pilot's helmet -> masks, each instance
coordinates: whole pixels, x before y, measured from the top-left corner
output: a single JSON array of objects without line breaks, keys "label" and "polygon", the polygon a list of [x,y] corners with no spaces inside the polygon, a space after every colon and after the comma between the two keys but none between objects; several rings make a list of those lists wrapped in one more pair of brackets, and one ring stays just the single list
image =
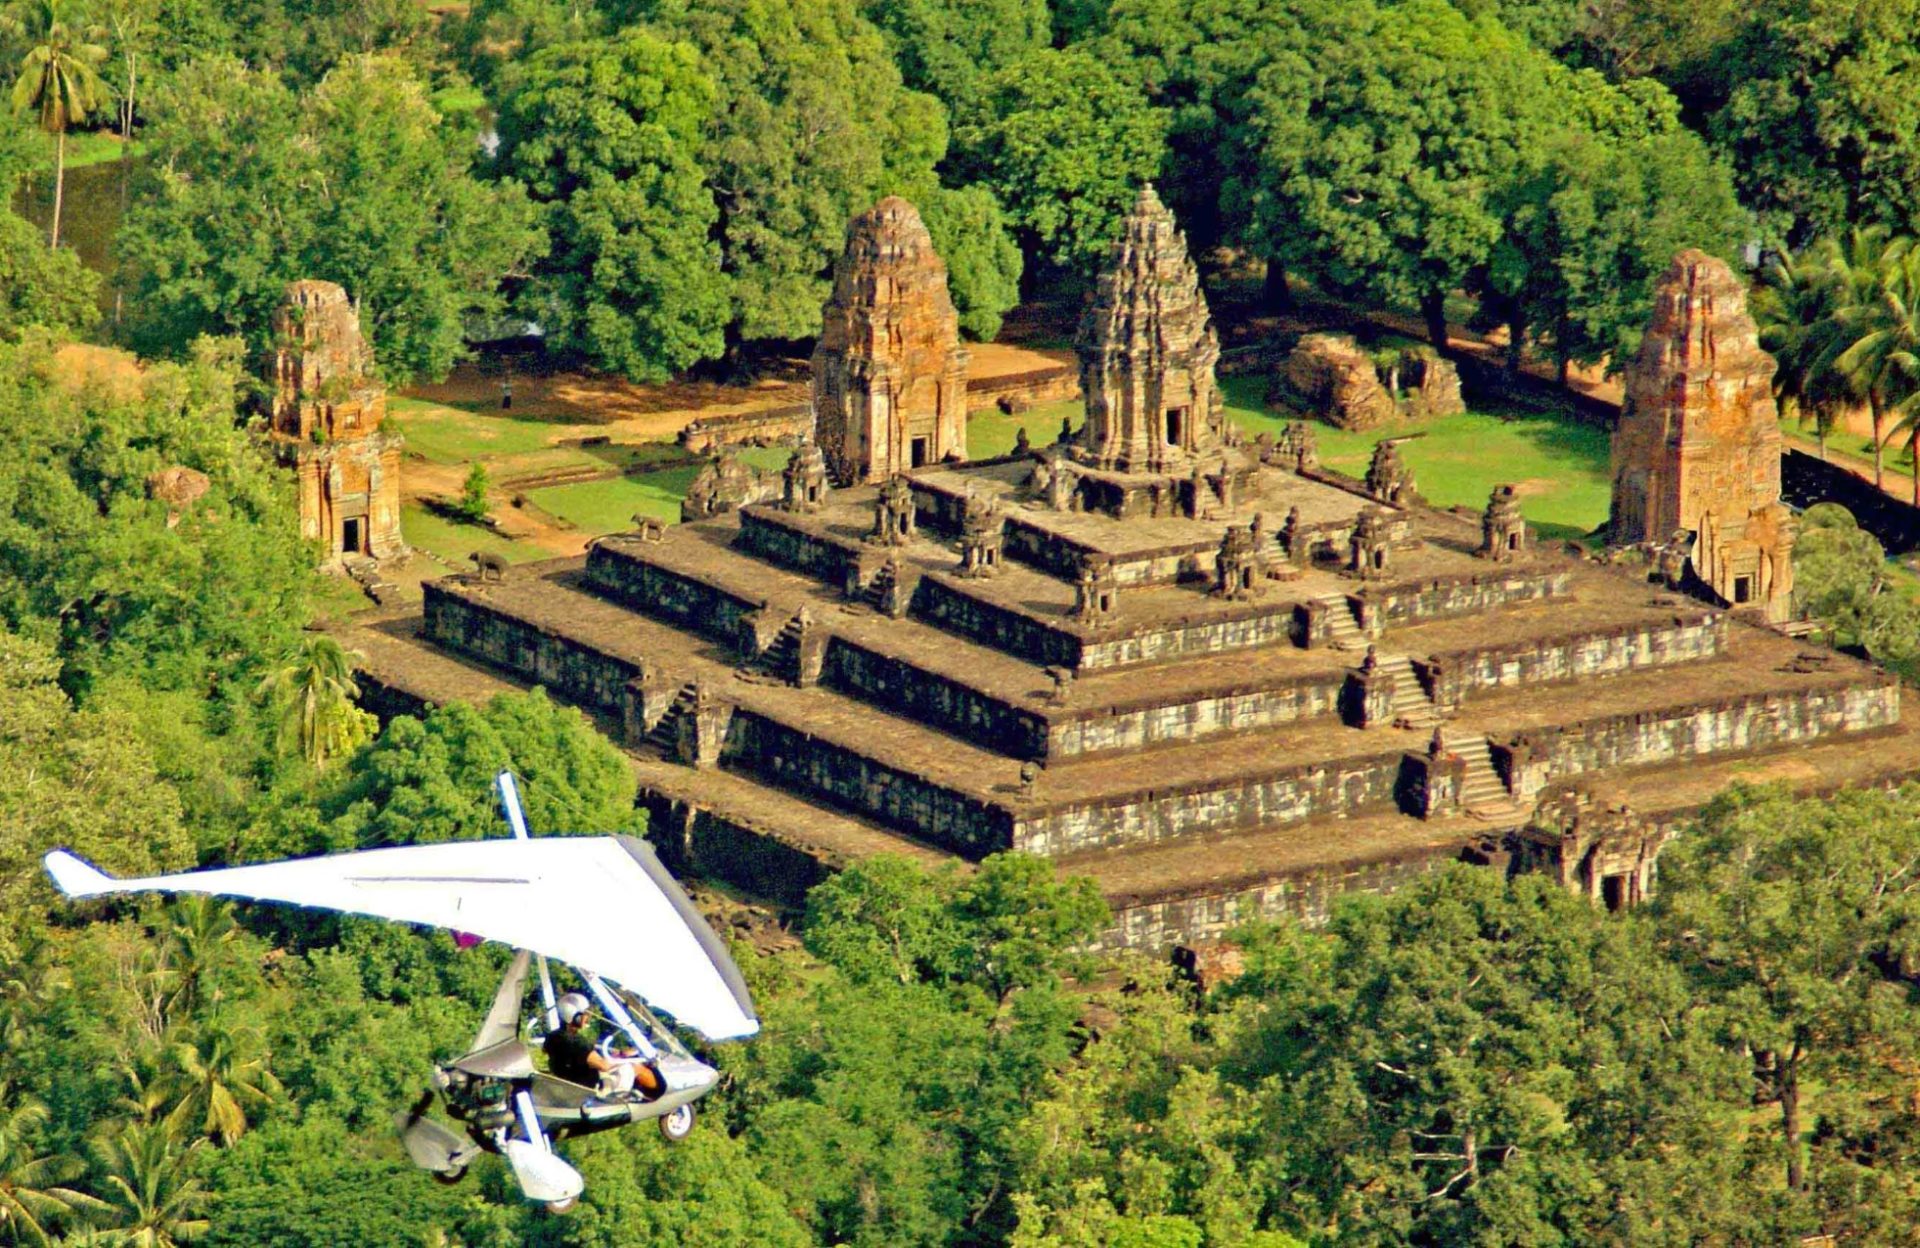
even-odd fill
[{"label": "pilot's helmet", "polygon": [[556,1006],[562,1025],[571,1026],[576,1019],[590,1010],[590,1004],[586,996],[578,992],[568,992],[558,998]]}]

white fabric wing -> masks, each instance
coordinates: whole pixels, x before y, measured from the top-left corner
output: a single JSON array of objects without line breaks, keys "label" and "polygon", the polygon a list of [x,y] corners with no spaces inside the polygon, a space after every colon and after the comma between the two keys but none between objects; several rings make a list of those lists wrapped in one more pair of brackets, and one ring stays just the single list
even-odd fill
[{"label": "white fabric wing", "polygon": [[74,898],[143,891],[190,892],[321,908],[461,931],[546,955],[615,981],[713,1040],[752,1036],[760,1026],[738,971],[724,947],[644,842],[628,837],[595,836],[464,842],[400,847],[129,880],[112,879],[65,850],[47,854],[46,868],[63,891]]}]

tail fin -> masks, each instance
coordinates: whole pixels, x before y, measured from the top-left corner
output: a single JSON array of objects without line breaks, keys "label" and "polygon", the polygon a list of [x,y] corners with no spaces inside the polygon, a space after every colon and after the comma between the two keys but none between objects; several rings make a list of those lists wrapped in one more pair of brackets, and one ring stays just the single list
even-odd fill
[{"label": "tail fin", "polygon": [[45,855],[44,866],[58,888],[69,897],[82,898],[117,891],[120,885],[118,881],[66,850],[54,850]]}]

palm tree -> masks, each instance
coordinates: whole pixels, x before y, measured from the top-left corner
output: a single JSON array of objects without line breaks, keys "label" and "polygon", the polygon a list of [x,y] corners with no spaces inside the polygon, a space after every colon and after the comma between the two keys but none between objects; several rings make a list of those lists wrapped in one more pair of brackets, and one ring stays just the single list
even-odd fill
[{"label": "palm tree", "polygon": [[278,706],[280,717],[279,731],[283,748],[294,747],[315,767],[322,767],[329,759],[348,753],[371,735],[371,718],[353,704],[359,692],[353,678],[353,661],[363,656],[345,649],[333,638],[320,633],[305,636],[293,660],[261,681],[255,693],[262,700]]},{"label": "palm tree", "polygon": [[1897,380],[1886,372],[1887,361],[1879,350],[1859,350],[1861,342],[1875,334],[1884,315],[1883,299],[1888,280],[1911,243],[1892,237],[1884,227],[1870,226],[1851,229],[1844,243],[1832,237],[1823,238],[1815,247],[1815,261],[1821,268],[1832,301],[1820,338],[1818,371],[1831,372],[1831,378],[1866,400],[1873,423],[1875,488],[1884,488],[1884,450],[1887,439],[1888,383]]},{"label": "palm tree", "polygon": [[1920,249],[1909,244],[1884,273],[1879,300],[1872,316],[1862,318],[1865,331],[1836,361],[1843,370],[1871,378],[1889,415],[1898,419],[1889,438],[1905,432],[1913,462],[1913,500],[1920,507]]},{"label": "palm tree", "polygon": [[261,1049],[258,1033],[246,1027],[231,1027],[217,1017],[201,1025],[195,1038],[173,1045],[170,1056],[173,1070],[167,1086],[178,1100],[165,1122],[176,1131],[196,1130],[219,1145],[231,1144],[248,1130],[248,1110],[268,1106],[282,1090]]},{"label": "palm tree", "polygon": [[11,95],[15,110],[36,112],[40,127],[56,137],[56,179],[49,248],[58,248],[64,184],[64,143],[66,131],[75,123],[84,121],[103,104],[108,91],[93,67],[106,58],[105,49],[86,40],[69,9],[69,0],[36,0],[29,10],[30,42]]},{"label": "palm tree", "polygon": [[[70,1156],[39,1156],[29,1139],[48,1114],[38,1103],[27,1102],[0,1109],[0,1234],[10,1243],[48,1244],[47,1224],[53,1220],[104,1210],[106,1206],[94,1197],[60,1185],[78,1176],[84,1168],[78,1159]],[[5,1089],[0,1087],[0,1105],[6,1100]]]},{"label": "palm tree", "polygon": [[1842,376],[1824,361],[1836,288],[1827,269],[1811,257],[1782,253],[1769,260],[1751,306],[1762,346],[1778,363],[1771,387],[1782,418],[1813,418],[1822,460],[1827,458],[1827,439],[1840,408],[1853,398]]},{"label": "palm tree", "polygon": [[[230,906],[209,896],[188,894],[173,899],[164,907],[164,966],[171,982],[164,1006],[169,1017],[199,1008],[208,974],[220,964],[225,947],[229,945],[239,929]],[[218,1004],[217,990],[212,1003]]]},{"label": "palm tree", "polygon": [[184,1162],[198,1142],[181,1150],[169,1128],[159,1124],[144,1126],[130,1125],[96,1144],[96,1158],[109,1194],[103,1219],[115,1230],[115,1241],[129,1248],[174,1248],[202,1236],[211,1224],[201,1216],[210,1198]]}]

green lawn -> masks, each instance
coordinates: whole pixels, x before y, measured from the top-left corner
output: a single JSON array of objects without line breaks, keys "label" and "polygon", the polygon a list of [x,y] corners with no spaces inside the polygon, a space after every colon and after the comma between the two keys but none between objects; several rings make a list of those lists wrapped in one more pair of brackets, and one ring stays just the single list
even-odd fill
[{"label": "green lawn", "polygon": [[967,452],[970,459],[993,458],[1011,453],[1015,445],[1018,428],[1025,426],[1033,447],[1043,447],[1054,442],[1058,435],[1062,418],[1068,417],[1076,429],[1084,423],[1084,409],[1080,400],[1067,400],[1037,406],[1019,415],[1007,416],[990,407],[969,417],[967,428]]},{"label": "green lawn", "polygon": [[404,436],[409,450],[432,462],[444,464],[464,464],[479,455],[502,455],[521,454],[547,446],[556,433],[552,422],[479,414],[414,398],[393,397],[388,402],[395,426]]},{"label": "green lawn", "polygon": [[487,107],[487,100],[479,88],[469,84],[447,87],[432,93],[431,101],[442,115],[448,117],[460,117],[478,114]]},{"label": "green lawn", "polygon": [[[118,134],[106,131],[74,131],[66,135],[65,156],[65,169],[72,170],[120,160],[124,149]],[[56,141],[48,134],[44,139],[44,165],[49,172],[55,164]],[[136,140],[132,145],[132,155],[137,158],[141,152],[142,144]]]},{"label": "green lawn", "polygon": [[[1483,508],[1494,485],[1513,484],[1521,488],[1523,514],[1548,539],[1578,539],[1605,521],[1610,501],[1609,435],[1604,431],[1564,419],[1517,411],[1498,413],[1473,412],[1426,422],[1411,422],[1365,433],[1349,433],[1316,423],[1320,460],[1328,467],[1357,476],[1364,474],[1376,442],[1387,436],[1421,435],[1402,444],[1401,453],[1423,495],[1434,505]],[[1224,379],[1228,414],[1251,433],[1276,433],[1289,419],[1267,408],[1262,399],[1267,379],[1256,376]]]},{"label": "green lawn", "polygon": [[470,567],[467,556],[476,551],[495,552],[514,564],[550,557],[534,546],[512,541],[480,526],[450,521],[419,506],[408,505],[402,507],[401,526],[403,538],[411,546],[430,553],[457,567]]},{"label": "green lawn", "polygon": [[543,510],[570,523],[583,532],[597,534],[628,531],[634,527],[632,517],[637,513],[676,523],[679,518],[679,502],[700,470],[696,464],[637,476],[585,482],[533,490],[527,494],[530,501]]}]

